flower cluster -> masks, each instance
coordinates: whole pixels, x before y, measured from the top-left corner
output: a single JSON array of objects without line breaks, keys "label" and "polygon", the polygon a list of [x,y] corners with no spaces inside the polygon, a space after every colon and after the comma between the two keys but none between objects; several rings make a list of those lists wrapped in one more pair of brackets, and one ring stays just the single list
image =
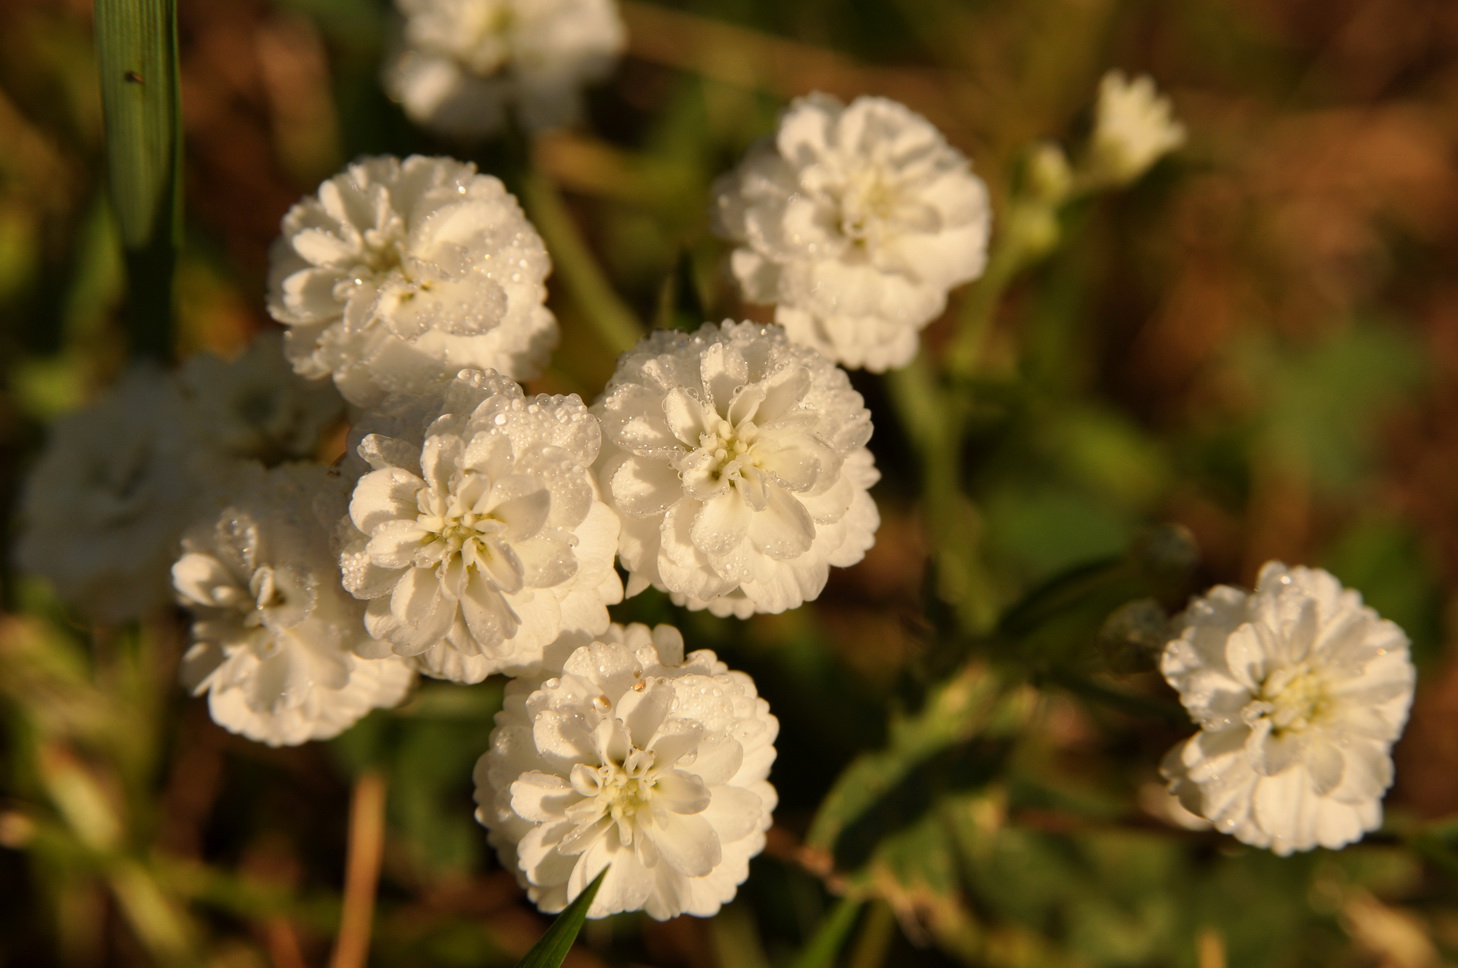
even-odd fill
[{"label": "flower cluster", "polygon": [[416,123],[454,137],[480,137],[505,127],[507,111],[513,111],[524,127],[536,129],[570,125],[581,113],[580,88],[609,74],[625,44],[625,31],[613,0],[395,0],[404,19],[396,49],[384,70],[385,87]]},{"label": "flower cluster", "polygon": [[436,392],[463,367],[494,369],[516,380],[535,376],[558,337],[555,318],[544,304],[550,262],[541,239],[497,178],[478,174],[474,166],[444,157],[368,158],[352,164],[286,213],[271,259],[268,311],[288,328],[285,347],[296,371],[314,380],[330,376],[346,399],[364,409],[379,405],[391,394]]},{"label": "flower cluster", "polygon": [[318,464],[288,464],[242,474],[235,482],[236,492],[216,520],[191,527],[182,540],[182,555],[171,569],[179,601],[194,614],[193,643],[181,666],[183,683],[196,694],[207,694],[213,720],[233,731],[274,746],[333,737],[373,708],[393,706],[403,699],[415,675],[409,663],[397,658],[363,659],[353,651],[367,637],[362,620],[363,605],[344,592],[328,536],[334,522],[327,512],[323,521],[313,511],[342,503],[341,483]]},{"label": "flower cluster", "polygon": [[[790,105],[772,141],[758,147],[715,188],[719,230],[734,244],[730,267],[747,300],[774,305],[775,323],[708,322],[695,332],[655,331],[624,355],[597,401],[525,392],[558,337],[545,286],[551,263],[542,240],[500,181],[449,157],[362,158],[289,210],[272,254],[267,308],[285,332],[262,337],[234,362],[195,357],[174,377],[139,368],[93,407],[61,423],[27,490],[20,561],[105,621],[128,620],[172,592],[193,618],[181,679],[223,727],[272,746],[333,737],[373,710],[405,702],[418,673],[467,684],[511,676],[488,748],[475,767],[477,815],[500,859],[544,911],[557,912],[606,869],[589,917],[641,909],[653,918],[714,914],[732,898],[764,844],[778,796],[768,780],[779,725],[751,679],[704,650],[687,654],[677,629],[614,624],[608,608],[652,586],[683,607],[742,618],[793,609],[821,595],[832,569],[860,562],[878,531],[871,416],[842,366],[880,371],[907,364],[953,288],[983,273],[991,220],[986,186],[927,120],[889,99],[810,96]],[[1163,772],[1182,805],[1240,839],[1281,853],[1352,842],[1377,825],[1414,682],[1405,636],[1324,571],[1270,564],[1252,593],[1220,586],[1192,603],[1160,666],[1200,729],[1168,755]],[[606,71],[623,40],[610,0],[399,0],[404,38],[389,83],[414,118],[450,134],[480,134],[514,110],[529,127],[567,119],[582,81]],[[1104,81],[1086,171],[1050,147],[1031,160],[1028,182],[1039,206],[1007,219],[1027,253],[1053,245],[1058,207],[1090,181],[1128,182],[1184,138],[1148,79]]]},{"label": "flower cluster", "polygon": [[1254,592],[1221,585],[1192,602],[1182,618],[1182,633],[1165,647],[1160,667],[1201,730],[1168,754],[1162,770],[1184,807],[1241,840],[1283,855],[1319,846],[1334,848],[1350,843],[1381,824],[1381,798],[1393,780],[1390,748],[1402,731],[1412,698],[1414,675],[1406,637],[1398,626],[1381,618],[1326,571],[1271,562],[1262,569]]},{"label": "flower cluster", "polygon": [[630,575],[629,595],[650,584],[670,592],[676,602],[723,616],[785,611],[817,597],[827,581],[829,567],[854,565],[871,545],[880,517],[866,490],[880,478],[866,444],[872,432],[869,414],[843,371],[812,349],[792,343],[780,328],[730,322],[706,325],[694,334],[658,331],[624,356],[594,411],[602,420],[604,444],[598,470],[606,497],[623,517],[620,556]]},{"label": "flower cluster", "polygon": [[475,771],[477,811],[506,867],[515,870],[532,899],[546,912],[559,911],[607,866],[608,872],[587,916],[594,917],[640,908],[660,920],[684,914],[714,915],[747,876],[749,859],[762,850],[777,794],[767,781],[779,724],[747,675],[731,671],[708,650],[684,655],[682,636],[671,627],[617,626],[571,653],[559,674],[539,684],[520,678],[509,685],[488,753],[481,757]]},{"label": "flower cluster", "polygon": [[906,365],[916,355],[918,332],[943,311],[949,290],[982,274],[991,219],[986,187],[965,159],[923,118],[895,101],[862,96],[847,106],[829,96],[815,95],[796,100],[784,115],[773,141],[757,147],[715,190],[720,233],[735,244],[730,267],[748,301],[775,305],[775,318],[795,341],[814,347],[845,366],[880,371]]},{"label": "flower cluster", "polygon": [[63,600],[108,624],[136,619],[166,602],[170,594],[169,570],[182,532],[191,522],[215,513],[224,490],[242,466],[313,456],[342,408],[334,391],[322,392],[295,377],[278,354],[278,340],[265,339],[231,362],[206,353],[195,355],[175,378],[150,364],[135,365],[90,405],[57,421],[41,459],[30,475],[21,506],[22,526],[16,561],[22,569],[51,579]]},{"label": "flower cluster", "polygon": [[423,672],[457,681],[477,683],[493,672],[523,672],[542,662],[544,649],[566,632],[601,633],[608,625],[607,605],[622,600],[622,585],[613,567],[619,527],[616,515],[599,499],[590,468],[601,444],[598,425],[577,396],[526,398],[518,385],[492,372],[463,371],[447,390],[437,415],[420,436],[365,435],[357,451],[373,468],[359,479],[350,502],[342,560],[345,588],[368,603],[365,623],[374,641],[361,654],[415,656]]}]

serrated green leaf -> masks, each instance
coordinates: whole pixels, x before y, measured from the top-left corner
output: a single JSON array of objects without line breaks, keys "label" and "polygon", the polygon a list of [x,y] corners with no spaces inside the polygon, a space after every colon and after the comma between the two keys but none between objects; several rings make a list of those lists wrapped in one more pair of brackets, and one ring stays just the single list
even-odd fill
[{"label": "serrated green leaf", "polygon": [[607,872],[606,868],[565,908],[539,940],[517,964],[516,968],[559,968],[571,949],[584,922],[589,909]]},{"label": "serrated green leaf", "polygon": [[95,17],[111,194],[126,258],[129,284],[128,310],[135,349],[164,359],[171,351],[172,278],[180,229],[180,168],[181,152],[175,0],[95,0]]}]

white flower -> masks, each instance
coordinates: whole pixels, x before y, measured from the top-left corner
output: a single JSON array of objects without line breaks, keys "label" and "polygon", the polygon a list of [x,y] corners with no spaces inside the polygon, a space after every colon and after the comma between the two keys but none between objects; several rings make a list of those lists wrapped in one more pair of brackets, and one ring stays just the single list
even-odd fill
[{"label": "white flower", "polygon": [[543,303],[550,262],[541,239],[498,179],[477,173],[474,166],[442,157],[365,158],[322,184],[318,192],[293,207],[282,220],[282,235],[271,252],[269,312],[288,327],[286,350],[296,371],[310,378],[332,377],[344,397],[359,407],[372,407],[390,393],[427,393],[438,390],[463,367],[492,368],[519,380],[535,376],[557,338],[556,320]]},{"label": "white flower", "polygon": [[168,568],[175,559],[178,537],[199,504],[191,475],[192,462],[179,393],[172,379],[154,366],[140,364],[125,373],[115,386],[86,408],[62,418],[53,426],[46,449],[26,482],[20,510],[21,526],[16,555],[20,569],[51,579],[63,600],[106,623],[133,619],[168,601]]},{"label": "white flower", "polygon": [[626,42],[625,30],[613,0],[395,0],[405,24],[383,76],[386,88],[415,122],[448,135],[471,138],[487,135],[503,127],[507,110],[514,110],[523,126],[536,129],[572,124],[581,113],[580,88],[609,74]]},{"label": "white flower", "polygon": [[417,656],[423,672],[473,683],[496,671],[518,673],[541,663],[544,648],[565,631],[601,632],[608,624],[607,605],[621,600],[622,585],[612,564],[619,530],[615,514],[600,500],[590,468],[601,444],[598,423],[576,396],[525,399],[520,386],[495,374],[464,370],[450,387],[438,416],[423,435],[404,437],[370,434],[357,449],[373,469],[358,481],[344,525],[346,543],[342,558],[345,588],[368,603],[366,624],[376,641],[361,647],[361,654]]},{"label": "white flower", "polygon": [[1168,754],[1162,770],[1185,807],[1243,841],[1283,855],[1321,845],[1334,849],[1356,840],[1381,823],[1381,799],[1393,780],[1390,750],[1406,720],[1415,681],[1406,637],[1396,625],[1383,619],[1326,571],[1267,563],[1253,593],[1222,585],[1193,601],[1183,617],[1184,632],[1166,645],[1160,668],[1202,730]]},{"label": "white flower", "polygon": [[1185,128],[1173,118],[1170,100],[1160,94],[1150,76],[1142,75],[1130,81],[1121,71],[1113,70],[1105,74],[1100,83],[1090,147],[1090,162],[1096,180],[1122,184],[1134,181],[1160,158],[1184,144],[1186,136]]},{"label": "white flower", "polygon": [[819,94],[795,100],[783,117],[774,140],[751,151],[739,168],[716,185],[718,232],[737,244],[731,258],[732,271],[748,301],[776,304],[776,317],[793,340],[815,347],[842,365],[879,372],[907,364],[916,354],[919,331],[944,310],[948,289],[978,277],[984,269],[990,217],[986,186],[971,170],[969,162],[927,121],[894,100],[860,97],[848,106]]},{"label": "white flower", "polygon": [[240,355],[229,362],[204,352],[187,359],[178,377],[186,401],[191,430],[198,445],[228,458],[257,460],[267,465],[316,457],[325,431],[343,415],[342,401],[333,387],[302,379],[292,371],[284,355],[282,333],[263,333]]},{"label": "white flower", "polygon": [[871,545],[880,517],[867,489],[879,479],[869,450],[870,416],[844,372],[814,350],[788,341],[782,329],[727,321],[722,325],[707,324],[694,334],[655,331],[624,356],[594,410],[603,421],[604,445],[597,472],[608,500],[623,518],[619,555],[630,574],[630,596],[650,584],[670,592],[675,602],[722,616],[785,611],[817,597],[827,581],[829,567],[854,565]]},{"label": "white flower", "polygon": [[714,915],[748,875],[748,861],[762,850],[777,797],[767,779],[779,724],[747,675],[731,671],[708,650],[684,657],[682,636],[672,627],[619,626],[570,655],[560,676],[539,686],[519,678],[508,685],[489,750],[475,766],[477,819],[487,827],[504,865],[518,874],[533,901],[545,912],[558,912],[606,866],[611,865],[587,916],[641,909],[660,921],[681,914]]},{"label": "white flower", "polygon": [[182,542],[183,554],[171,570],[179,601],[194,614],[193,643],[183,660],[182,679],[196,696],[207,692],[211,716],[223,727],[274,747],[336,736],[374,708],[393,706],[403,698],[415,676],[408,662],[398,658],[366,659],[352,653],[357,640],[366,638],[361,604],[344,592],[326,528],[314,511],[315,502],[342,504],[339,482],[320,464],[285,464],[268,471],[241,464],[234,498],[216,520],[189,529]]}]

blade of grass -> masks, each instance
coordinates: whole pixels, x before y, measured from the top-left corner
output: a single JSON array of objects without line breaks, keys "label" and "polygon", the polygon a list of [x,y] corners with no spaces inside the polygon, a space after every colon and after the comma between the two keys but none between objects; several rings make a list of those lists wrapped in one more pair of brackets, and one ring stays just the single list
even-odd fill
[{"label": "blade of grass", "polygon": [[180,163],[181,159],[180,110],[177,59],[176,0],[95,0],[96,39],[101,80],[111,194],[123,246],[128,278],[127,317],[134,352],[165,360],[172,350],[172,279],[181,227]]},{"label": "blade of grass", "polygon": [[607,872],[606,867],[557,918],[538,941],[517,964],[516,968],[559,968],[569,952],[586,918],[587,913]]},{"label": "blade of grass", "polygon": [[830,968],[850,932],[862,905],[862,899],[847,895],[841,898],[837,904],[823,920],[815,933],[793,963],[792,968]]}]

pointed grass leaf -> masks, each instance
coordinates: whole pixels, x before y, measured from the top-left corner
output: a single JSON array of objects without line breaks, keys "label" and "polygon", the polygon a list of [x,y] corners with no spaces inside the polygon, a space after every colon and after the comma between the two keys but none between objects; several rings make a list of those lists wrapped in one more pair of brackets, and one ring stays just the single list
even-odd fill
[{"label": "pointed grass leaf", "polygon": [[95,17],[111,194],[126,259],[129,285],[128,312],[134,348],[153,357],[167,357],[171,348],[172,277],[180,229],[180,165],[181,153],[175,0],[95,0]]},{"label": "pointed grass leaf", "polygon": [[586,918],[589,909],[607,872],[606,867],[561,913],[538,941],[517,964],[516,968],[559,968],[569,952]]}]

